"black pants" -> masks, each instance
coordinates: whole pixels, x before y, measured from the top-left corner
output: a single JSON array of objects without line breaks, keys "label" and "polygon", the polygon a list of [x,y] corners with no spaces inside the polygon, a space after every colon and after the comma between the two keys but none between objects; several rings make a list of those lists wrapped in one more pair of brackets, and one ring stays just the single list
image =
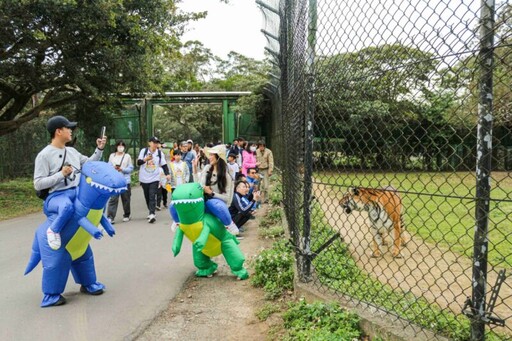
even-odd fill
[{"label": "black pants", "polygon": [[250,219],[251,215],[250,211],[246,211],[248,212],[239,212],[233,216],[232,217],[233,221],[239,228],[241,227]]},{"label": "black pants", "polygon": [[156,204],[159,181],[154,181],[156,182],[148,183],[141,183],[141,185],[143,189],[144,195],[148,210],[149,210],[149,214],[155,214],[155,210]]},{"label": "black pants", "polygon": [[157,206],[160,206],[161,201],[165,207],[166,205],[167,207],[168,192],[164,185],[162,186],[158,192],[157,195]]},{"label": "black pants", "polygon": [[107,217],[114,220],[117,212],[118,207],[119,197],[121,197],[123,208],[124,213],[123,218],[129,218],[131,214],[130,202],[131,198],[131,187],[129,184],[126,191],[120,195],[112,196],[109,200],[107,208]]}]

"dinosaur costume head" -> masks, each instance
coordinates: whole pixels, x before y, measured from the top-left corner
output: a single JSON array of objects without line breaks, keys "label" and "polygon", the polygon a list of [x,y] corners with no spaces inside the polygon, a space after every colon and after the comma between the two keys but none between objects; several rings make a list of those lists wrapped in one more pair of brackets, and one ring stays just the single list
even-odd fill
[{"label": "dinosaur costume head", "polygon": [[127,190],[127,184],[125,178],[109,164],[104,162],[88,162],[83,165],[81,173],[81,178],[79,188],[79,201],[86,207],[90,209],[102,209],[108,200],[112,195],[118,195]]},{"label": "dinosaur costume head", "polygon": [[184,224],[191,224],[203,220],[205,207],[203,190],[201,185],[198,183],[187,183],[177,187],[172,194],[172,201],[180,218],[180,222]]}]

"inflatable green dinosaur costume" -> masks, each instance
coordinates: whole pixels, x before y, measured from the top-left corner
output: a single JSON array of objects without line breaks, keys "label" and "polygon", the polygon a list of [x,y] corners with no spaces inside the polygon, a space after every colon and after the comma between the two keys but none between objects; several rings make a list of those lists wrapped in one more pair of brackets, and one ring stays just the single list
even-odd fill
[{"label": "inflatable green dinosaur costume", "polygon": [[205,205],[203,197],[203,190],[200,184],[196,183],[189,183],[178,186],[172,194],[171,216],[173,214],[172,207],[173,206],[179,218],[180,223],[175,235],[172,250],[175,257],[180,253],[184,235],[193,242],[193,256],[194,264],[198,269],[195,276],[202,277],[209,277],[215,272],[218,265],[210,259],[222,253],[231,269],[232,273],[242,280],[249,277],[247,270],[243,267],[244,257],[238,246],[239,243],[234,236],[227,231],[225,226],[216,217],[205,212]]}]

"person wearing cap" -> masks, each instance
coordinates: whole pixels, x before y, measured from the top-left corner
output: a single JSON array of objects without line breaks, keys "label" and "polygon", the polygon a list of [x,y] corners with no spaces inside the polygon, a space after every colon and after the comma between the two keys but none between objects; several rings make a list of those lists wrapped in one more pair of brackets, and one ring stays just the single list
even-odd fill
[{"label": "person wearing cap", "polygon": [[137,164],[140,168],[139,173],[139,180],[143,189],[145,199],[149,214],[147,218],[149,223],[154,223],[156,220],[155,212],[156,208],[157,194],[160,182],[160,169],[161,167],[168,181],[170,178],[169,171],[165,157],[162,152],[158,149],[159,139],[154,136],[148,139],[149,147],[141,149],[137,160]]},{"label": "person wearing cap", "polygon": [[[218,145],[211,148],[205,148],[205,152],[208,156],[210,162],[201,173],[199,182],[203,187],[205,198],[207,199],[205,205],[205,211],[217,217],[225,225],[229,232],[236,235],[239,231],[236,225],[232,220],[228,208],[232,201],[234,191],[233,186],[233,181],[229,173],[225,158],[225,145]],[[170,211],[175,223],[179,225],[179,219],[175,210],[171,202],[171,207]]]},{"label": "person wearing cap", "polygon": [[130,221],[131,211],[130,203],[131,199],[131,188],[130,184],[131,180],[131,174],[134,168],[131,156],[126,151],[126,143],[122,140],[118,140],[115,145],[116,151],[109,156],[109,163],[119,172],[123,174],[127,182],[127,191],[126,191],[120,195],[115,195],[110,198],[107,205],[107,217],[112,224],[114,224],[118,206],[119,197],[121,197],[124,212],[123,219],[124,223]]},{"label": "person wearing cap", "polygon": [[58,250],[61,245],[60,233],[62,229],[74,213],[74,208],[73,204],[76,194],[76,188],[79,184],[81,176],[77,176],[81,169],[83,164],[88,161],[96,161],[101,159],[106,141],[106,136],[97,139],[96,142],[97,147],[94,152],[90,157],[85,156],[78,152],[75,148],[66,146],[66,144],[72,141],[72,134],[77,125],[77,122],[71,122],[66,118],[62,116],[54,116],[47,121],[46,127],[51,137],[51,142],[36,156],[34,171],[34,188],[38,191],[48,190],[48,195],[44,200],[43,210],[48,217],[56,213],[56,219],[51,222],[47,232],[47,238],[49,246],[54,250]]}]

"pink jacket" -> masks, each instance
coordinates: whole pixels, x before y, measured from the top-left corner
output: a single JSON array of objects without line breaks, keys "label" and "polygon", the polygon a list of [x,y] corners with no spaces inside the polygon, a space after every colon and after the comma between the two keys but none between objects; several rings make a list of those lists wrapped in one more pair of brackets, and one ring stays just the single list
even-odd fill
[{"label": "pink jacket", "polygon": [[242,163],[242,174],[247,175],[247,170],[250,168],[255,168],[256,166],[256,158],[255,154],[248,152],[245,150],[243,150],[242,153],[243,162]]}]

